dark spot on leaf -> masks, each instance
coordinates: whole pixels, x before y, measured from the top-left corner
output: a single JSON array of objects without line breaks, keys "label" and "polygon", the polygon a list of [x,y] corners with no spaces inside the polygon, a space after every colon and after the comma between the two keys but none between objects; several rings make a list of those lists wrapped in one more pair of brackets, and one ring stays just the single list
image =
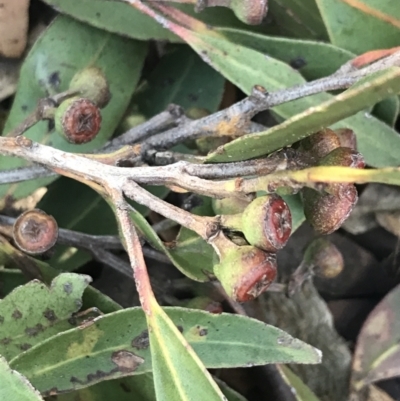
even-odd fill
[{"label": "dark spot on leaf", "polygon": [[208,334],[208,330],[205,328],[201,328],[199,331],[199,335],[202,336],[206,336]]},{"label": "dark spot on leaf", "polygon": [[28,110],[28,106],[26,105],[22,105],[21,108],[22,112],[26,112]]},{"label": "dark spot on leaf", "polygon": [[8,345],[12,340],[10,337],[6,337],[0,340],[0,344],[4,345]]},{"label": "dark spot on leaf", "polygon": [[140,349],[147,349],[149,346],[149,337],[148,330],[145,330],[132,340],[131,345],[133,348]]},{"label": "dark spot on leaf", "polygon": [[47,128],[48,132],[49,132],[53,131],[55,127],[55,123],[54,120],[48,120],[48,125],[47,123],[48,127]]},{"label": "dark spot on leaf", "polygon": [[68,295],[72,293],[73,289],[73,284],[68,282],[63,285],[64,290]]},{"label": "dark spot on leaf", "polygon": [[137,355],[133,353],[126,350],[121,350],[113,353],[111,358],[113,363],[117,365],[119,371],[122,372],[127,373],[135,371],[144,361],[144,359]]},{"label": "dark spot on leaf", "polygon": [[32,346],[31,344],[25,343],[23,344],[22,344],[18,347],[23,351],[25,351],[31,348]]},{"label": "dark spot on leaf", "polygon": [[177,326],[177,327],[181,334],[182,333],[183,333],[184,330],[182,326],[178,325]]},{"label": "dark spot on leaf", "polygon": [[50,85],[54,87],[54,88],[58,88],[60,85],[61,81],[59,72],[53,72],[49,77],[49,81]]},{"label": "dark spot on leaf", "polygon": [[130,393],[131,391],[131,390],[128,385],[122,382],[121,384],[120,382],[120,386],[124,392]]},{"label": "dark spot on leaf", "polygon": [[97,12],[95,13],[97,14],[95,14],[97,18],[100,18],[101,17],[101,13]]},{"label": "dark spot on leaf", "polygon": [[35,326],[30,328],[26,328],[25,331],[26,334],[31,337],[35,337],[38,333],[43,331],[44,329],[43,325],[42,324],[38,324]]},{"label": "dark spot on leaf", "polygon": [[188,97],[191,102],[195,102],[198,101],[198,95],[194,94],[192,94],[192,93],[188,95]]},{"label": "dark spot on leaf", "polygon": [[291,60],[289,64],[290,64],[291,67],[297,70],[297,69],[301,69],[303,67],[307,65],[307,63],[305,59],[303,57],[299,56]]},{"label": "dark spot on leaf", "polygon": [[51,309],[47,308],[43,313],[43,315],[48,321],[53,322],[56,320],[57,320],[57,318],[54,311]]},{"label": "dark spot on leaf", "polygon": [[104,378],[106,378],[119,371],[119,368],[115,368],[110,371],[111,372],[106,372],[99,370],[98,369],[95,373],[91,373],[86,376],[86,380],[82,380],[74,376],[71,376],[70,381],[73,384],[87,385],[94,381],[99,381]]},{"label": "dark spot on leaf", "polygon": [[82,307],[82,300],[78,298],[74,300],[74,302],[78,310],[79,309]]},{"label": "dark spot on leaf", "polygon": [[4,323],[4,317],[2,316],[0,316],[0,324]]},{"label": "dark spot on leaf", "polygon": [[17,309],[15,310],[14,311],[12,315],[12,318],[17,319],[15,320],[22,318],[22,313]]}]

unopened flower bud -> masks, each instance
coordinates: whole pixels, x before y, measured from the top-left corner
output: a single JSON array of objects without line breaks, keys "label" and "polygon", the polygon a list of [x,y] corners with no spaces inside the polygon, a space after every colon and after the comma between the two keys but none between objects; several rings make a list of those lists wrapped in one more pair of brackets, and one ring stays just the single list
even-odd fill
[{"label": "unopened flower bud", "polygon": [[220,281],[227,294],[233,299],[239,302],[245,302],[254,299],[266,290],[275,278],[277,273],[276,256],[275,254],[265,252],[253,246],[242,246],[240,247],[234,247],[226,252],[221,258],[220,263],[214,267],[214,272],[216,276]]}]

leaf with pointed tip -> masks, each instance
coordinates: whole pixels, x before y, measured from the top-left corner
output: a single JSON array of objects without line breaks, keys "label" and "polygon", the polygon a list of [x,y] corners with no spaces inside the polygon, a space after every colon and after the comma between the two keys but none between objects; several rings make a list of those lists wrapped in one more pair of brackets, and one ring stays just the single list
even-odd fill
[{"label": "leaf with pointed tip", "polygon": [[[205,400],[216,401],[226,401],[225,397],[198,356],[189,344],[187,340],[157,303],[154,301],[151,308],[151,314],[147,316],[147,321],[149,329],[149,337],[151,349],[151,355],[154,383],[157,401],[168,401],[172,400],[181,401],[201,401]],[[199,336],[201,332],[197,331],[194,335]]]},{"label": "leaf with pointed tip", "polygon": [[392,378],[400,375],[400,367],[399,363],[400,353],[399,335],[400,329],[400,287],[399,285],[388,293],[369,315],[364,324],[358,337],[353,363],[352,381],[354,385],[358,389],[368,384],[381,380]]},{"label": "leaf with pointed tip", "polygon": [[16,371],[12,370],[9,366],[4,358],[0,355],[0,375],[1,379],[0,392],[0,400],[31,401],[43,401],[43,399],[40,395],[29,382],[26,378]]},{"label": "leaf with pointed tip", "polygon": [[400,25],[400,8],[397,1],[365,0],[315,0],[318,6],[328,31],[331,42],[338,46],[358,54],[371,50],[394,47],[399,45]]},{"label": "leaf with pointed tip", "polygon": [[390,94],[400,92],[400,68],[392,68],[372,78],[317,106],[313,106],[309,109],[264,132],[241,137],[219,148],[214,152],[208,155],[207,162],[222,162],[248,159],[267,154],[282,147],[287,146],[308,136],[324,127],[336,123],[333,127],[347,127],[353,129],[357,135],[359,151],[364,155],[368,164],[375,166],[400,165],[400,156],[396,149],[400,149],[400,139],[397,133],[371,116],[360,112],[352,117],[348,117],[386,97]]},{"label": "leaf with pointed tip", "polygon": [[[12,362],[12,366],[28,377],[41,392],[48,393],[54,386],[61,392],[82,388],[103,380],[144,373],[152,370],[150,349],[154,354],[154,348],[149,346],[149,336],[145,316],[141,308],[135,307],[108,314],[94,321],[88,327],[72,329],[56,335],[15,358]],[[204,311],[173,307],[163,308],[168,316],[179,329],[207,368],[219,368],[261,365],[268,363],[319,363],[321,354],[314,348],[278,329],[251,318],[228,314],[211,314]],[[125,360],[131,359],[132,365],[118,366],[118,355],[125,355]],[[162,317],[162,322],[157,321],[154,330],[160,326],[164,327],[166,317]],[[164,333],[165,342],[170,338]]]},{"label": "leaf with pointed tip", "polygon": [[[48,121],[41,121],[26,131],[26,135],[31,139],[66,151],[77,152],[88,152],[101,146],[111,137],[126,108],[138,81],[144,60],[146,56],[147,45],[142,42],[133,41],[89,26],[64,16],[58,16],[36,42],[25,59],[21,69],[17,93],[3,131],[5,135],[24,120],[35,108],[39,99],[55,93],[67,90],[71,79],[75,73],[88,66],[95,66],[101,69],[107,78],[112,96],[110,102],[102,111],[102,127],[96,138],[87,144],[79,145],[70,144],[60,135],[49,129]],[[55,177],[28,181],[17,185],[0,185],[0,199],[6,195],[11,195],[15,198],[20,198],[28,195],[38,188],[52,182]],[[0,156],[0,169],[13,169],[27,164],[22,158]]]}]

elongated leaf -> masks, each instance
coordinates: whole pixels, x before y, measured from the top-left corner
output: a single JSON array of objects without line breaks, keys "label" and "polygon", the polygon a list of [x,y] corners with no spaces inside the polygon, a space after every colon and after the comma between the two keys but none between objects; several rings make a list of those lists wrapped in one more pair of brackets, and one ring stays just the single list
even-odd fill
[{"label": "elongated leaf", "polygon": [[355,57],[355,54],[331,44],[317,41],[305,40],[263,35],[258,33],[230,28],[219,28],[218,31],[222,33],[226,38],[232,42],[270,56],[288,64],[300,72],[307,80],[311,80],[327,76],[333,73],[345,63]]},{"label": "elongated leaf", "polygon": [[[217,30],[225,35],[227,38],[233,42],[271,56],[287,63],[300,72],[308,80],[313,80],[324,77],[334,73],[337,70],[345,63],[355,57],[355,54],[335,46],[327,43],[262,35],[257,33],[229,28],[222,28]],[[397,117],[399,109],[399,101],[397,96],[393,96],[379,103],[374,110],[374,114],[389,125],[393,126]]]},{"label": "elongated leaf", "polygon": [[400,375],[400,367],[399,363],[400,353],[399,335],[400,329],[400,286],[397,286],[378,304],[370,314],[364,324],[357,340],[357,344],[353,362],[353,371],[352,382],[358,388],[370,383]]},{"label": "elongated leaf", "polygon": [[[156,397],[158,401],[168,401],[173,399],[179,401],[201,401],[205,400],[216,401],[222,401],[227,400],[203,364],[199,357],[167,315],[154,301],[152,307],[151,314],[147,316],[147,321],[149,329],[149,337],[151,349],[151,358],[153,371],[153,375]],[[208,329],[198,325],[191,328],[195,330],[193,334],[198,337],[204,336],[204,331],[200,332],[200,330]]]},{"label": "elongated leaf", "polygon": [[[198,32],[190,31],[177,26],[177,30],[185,40],[215,68],[228,79],[237,85],[246,93],[250,93],[253,86],[257,84],[263,86],[269,91],[281,89],[306,82],[302,76],[286,64],[265,55],[259,52],[229,41],[220,33],[210,32],[205,29]],[[368,114],[361,114],[339,122],[340,126],[347,126],[356,132],[360,150],[363,154],[368,164],[375,166],[381,166],[400,163],[400,138],[395,131]],[[318,107],[325,102],[334,99],[331,95],[324,93],[318,94],[280,105],[272,109],[281,117],[287,119],[310,108]],[[228,158],[224,150],[231,146],[236,146],[231,144],[221,148],[221,154],[212,154],[208,161],[232,161],[267,153],[261,143],[252,142],[248,147],[245,142],[249,137],[245,136],[241,145],[241,156],[237,153],[235,158]],[[287,132],[281,136],[271,148],[275,149],[279,142],[292,143],[297,140],[294,136],[290,141],[291,133]],[[396,87],[391,93],[391,89],[382,82],[384,88],[375,100],[380,100],[396,92]],[[320,121],[318,126],[326,125],[352,114],[343,112],[337,119]],[[378,142],[383,152],[376,152],[376,146]],[[370,105],[374,103],[368,101],[364,98],[365,104]],[[396,77],[391,78],[396,82]]]},{"label": "elongated leaf", "polygon": [[[141,40],[167,40],[173,42],[180,42],[181,40],[175,35],[162,27],[149,17],[143,14],[128,4],[116,1],[92,0],[44,0],[47,4],[51,5],[60,11],[77,19],[88,23],[98,28],[128,37]],[[240,22],[229,9],[219,7],[205,10],[200,14],[195,15],[202,19],[208,24],[220,26],[227,26],[246,27],[246,25]],[[193,5],[178,5],[176,6],[189,14],[195,14]]]},{"label": "elongated leaf", "polygon": [[286,383],[290,386],[292,394],[294,395],[296,401],[319,401],[319,400],[309,387],[294,373],[287,366],[283,365],[277,365],[278,370]]},{"label": "elongated leaf", "polygon": [[300,1],[294,0],[269,0],[269,9],[268,14],[273,21],[269,23],[277,24],[277,31],[280,36],[292,36],[300,38],[324,40],[328,40],[328,35],[317,6],[315,0],[304,0]]},{"label": "elongated leaf", "polygon": [[[273,127],[265,132],[253,135],[247,135],[227,144],[208,156],[208,161],[214,162],[242,160],[267,154],[284,146],[289,145],[317,131],[323,127],[341,121],[336,126],[352,128],[357,134],[359,150],[365,157],[368,163],[375,166],[395,165],[400,163],[398,151],[400,144],[398,135],[382,123],[372,117],[367,117],[364,113],[360,113],[353,117],[342,119],[353,114],[362,109],[377,102],[392,93],[400,92],[400,69],[395,68],[390,70],[331,99],[302,113],[295,116],[281,124]],[[366,129],[367,124],[376,129],[371,136],[366,136],[362,128],[364,124]],[[397,149],[393,153],[390,149]]]},{"label": "elongated leaf", "polygon": [[[57,395],[56,401],[86,401],[90,400],[99,401],[109,401],[113,399],[120,401],[130,401],[134,400],[147,401],[157,401],[154,388],[153,377],[152,373],[145,373],[139,375],[112,380],[104,381],[88,387],[69,393]],[[229,401],[246,401],[243,397],[220,380],[214,378],[222,391]]]},{"label": "elongated leaf", "polygon": [[0,375],[1,379],[0,392],[0,399],[3,400],[28,401],[43,401],[42,397],[41,397],[39,392],[37,392],[25,377],[21,375],[17,372],[12,370],[9,366],[4,358],[0,356]]},{"label": "elongated leaf", "polygon": [[135,98],[133,102],[146,117],[149,118],[162,111],[171,103],[177,104],[182,107],[187,111],[193,108],[197,108],[204,109],[211,113],[216,111],[221,100],[225,82],[224,78],[203,61],[200,58],[194,51],[187,47],[181,46],[163,57],[149,78],[147,87]]},{"label": "elongated leaf", "polygon": [[42,282],[35,280],[17,288],[0,302],[0,354],[9,359],[30,348],[44,339],[62,331],[69,329],[74,326],[67,320],[82,307],[81,297],[84,290],[90,282],[90,277],[68,273],[55,277],[49,290]]},{"label": "elongated leaf", "polygon": [[[21,70],[17,93],[9,116],[4,129],[4,134],[8,132],[24,120],[35,108],[39,99],[51,94],[66,90],[73,75],[78,71],[88,66],[97,66],[103,71],[107,78],[112,96],[110,103],[102,111],[102,127],[98,135],[93,141],[83,145],[72,145],[59,135],[49,130],[48,122],[43,121],[28,130],[26,134],[29,138],[67,151],[78,152],[86,152],[99,147],[111,136],[126,108],[137,83],[146,53],[146,44],[130,40],[108,33],[78,22],[66,17],[62,16],[57,18],[38,40],[35,44],[25,60]],[[11,186],[5,185],[0,186],[0,198],[7,194],[17,198],[26,196],[37,188],[55,180],[51,178],[30,181]],[[22,159],[0,156],[0,169],[10,169],[27,164]]]},{"label": "elongated leaf", "polygon": [[316,0],[328,31],[331,42],[338,46],[349,50],[357,54],[363,53],[369,50],[394,47],[399,45],[400,26],[400,7],[396,1],[367,0]]},{"label": "elongated leaf", "polygon": [[[27,376],[38,389],[44,393],[56,386],[60,392],[84,387],[102,380],[149,372],[152,368],[148,334],[145,317],[141,308],[130,308],[106,315],[84,329],[77,328],[61,333],[34,347],[13,360],[12,366]],[[276,328],[250,318],[227,314],[214,315],[203,311],[180,308],[165,308],[165,311],[181,331],[207,368],[214,368],[248,366],[279,362],[306,363],[319,363],[320,356],[317,350]],[[117,364],[118,358],[124,352],[132,362],[131,369],[123,368]],[[165,342],[170,337],[165,335]]]}]

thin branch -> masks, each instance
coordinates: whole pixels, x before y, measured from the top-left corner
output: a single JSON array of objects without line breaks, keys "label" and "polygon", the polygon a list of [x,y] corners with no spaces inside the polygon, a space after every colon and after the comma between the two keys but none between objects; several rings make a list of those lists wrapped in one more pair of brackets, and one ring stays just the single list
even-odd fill
[{"label": "thin branch", "polygon": [[154,299],[154,295],[144,259],[140,242],[135,228],[130,218],[128,206],[119,190],[119,189],[108,188],[110,197],[114,204],[115,208],[115,212],[120,228],[125,244],[130,261],[140,301],[144,312],[149,316],[152,314],[152,306],[151,304]]}]

